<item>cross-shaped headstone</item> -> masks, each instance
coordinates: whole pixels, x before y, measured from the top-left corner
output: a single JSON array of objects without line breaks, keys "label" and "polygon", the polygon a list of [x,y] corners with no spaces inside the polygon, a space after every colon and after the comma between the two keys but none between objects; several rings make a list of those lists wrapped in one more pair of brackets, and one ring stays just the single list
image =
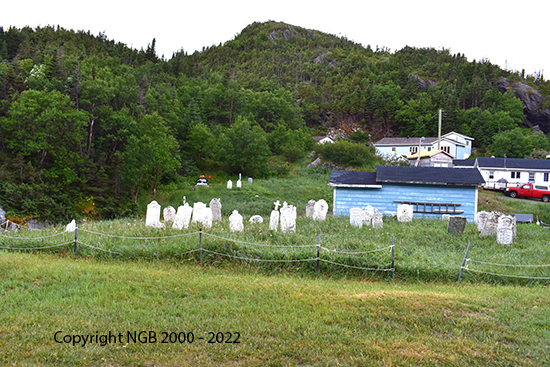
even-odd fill
[{"label": "cross-shaped headstone", "polygon": [[280,201],[278,200],[272,204],[276,205],[275,206],[275,211],[277,211],[279,206],[281,206]]}]

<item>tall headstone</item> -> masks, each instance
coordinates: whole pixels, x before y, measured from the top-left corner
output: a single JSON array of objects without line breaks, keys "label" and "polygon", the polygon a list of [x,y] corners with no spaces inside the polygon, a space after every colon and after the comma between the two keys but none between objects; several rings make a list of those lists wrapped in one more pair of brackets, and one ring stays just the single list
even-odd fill
[{"label": "tall headstone", "polygon": [[221,210],[222,206],[221,203],[220,198],[214,198],[210,201],[209,206],[212,212],[212,221],[220,221],[222,217],[221,214]]},{"label": "tall headstone", "polygon": [[160,222],[160,216],[161,206],[155,201],[150,202],[147,207],[146,218],[146,223],[145,225],[150,227],[161,228],[165,226]]},{"label": "tall headstone", "polygon": [[285,201],[280,211],[280,217],[281,233],[296,233],[296,207],[292,205],[288,205]]},{"label": "tall headstone", "polygon": [[174,229],[178,229],[180,230],[184,228],[187,229],[189,226],[193,210],[194,209],[188,205],[190,204],[186,203],[182,206],[179,206],[176,215],[172,228]]},{"label": "tall headstone", "polygon": [[374,209],[373,207],[369,205],[370,206],[365,207],[362,213],[362,215],[363,225],[367,226],[371,226],[372,218],[374,214]]},{"label": "tall headstone", "polygon": [[167,206],[163,211],[163,216],[165,225],[166,224],[174,222],[176,213],[176,210],[171,206]]},{"label": "tall headstone", "polygon": [[328,206],[327,202],[323,199],[319,199],[314,205],[313,220],[321,221],[325,221],[326,217],[328,210]]},{"label": "tall headstone", "polygon": [[503,215],[498,218],[497,233],[497,243],[505,245],[512,245],[514,237],[514,217],[506,215]]},{"label": "tall headstone", "polygon": [[490,213],[486,211],[481,211],[476,213],[476,222],[477,228],[479,232],[483,232],[482,231],[486,223]]},{"label": "tall headstone", "polygon": [[467,220],[467,218],[463,216],[451,216],[449,219],[448,226],[447,230],[449,234],[460,235],[464,232],[465,227]]},{"label": "tall headstone", "polygon": [[397,218],[399,223],[411,222],[413,218],[413,212],[414,208],[412,205],[406,204],[402,204],[397,206]]},{"label": "tall headstone", "polygon": [[492,236],[496,236],[498,227],[498,221],[499,217],[503,215],[502,213],[497,211],[492,211],[489,215],[480,235],[481,237]]},{"label": "tall headstone", "polygon": [[350,225],[354,226],[355,227],[362,228],[363,222],[362,214],[363,210],[360,208],[351,208],[350,211]]},{"label": "tall headstone", "polygon": [[193,222],[197,222],[202,223],[204,220],[207,214],[206,213],[206,204],[201,202],[195,202],[193,206],[192,221]]},{"label": "tall headstone", "polygon": [[372,219],[372,226],[375,228],[383,228],[383,216],[376,208],[375,210]]},{"label": "tall headstone", "polygon": [[280,205],[280,203],[278,199],[277,201],[273,203],[275,205],[275,209],[271,212],[270,218],[269,229],[273,231],[277,231],[277,230],[279,223],[280,214],[278,210],[278,208]]},{"label": "tall headstone", "polygon": [[228,180],[227,185],[227,189],[232,189],[233,185],[233,184],[232,180]]},{"label": "tall headstone", "polygon": [[239,214],[237,210],[233,210],[233,211],[229,218],[230,226],[230,232],[234,233],[235,232],[243,232],[244,228],[242,215]]},{"label": "tall headstone", "polygon": [[313,218],[314,210],[314,208],[316,201],[312,199],[311,201],[310,199],[306,205],[306,217],[309,218]]},{"label": "tall headstone", "polygon": [[236,184],[237,189],[238,188],[241,188],[242,187],[241,174],[239,174],[239,179]]}]

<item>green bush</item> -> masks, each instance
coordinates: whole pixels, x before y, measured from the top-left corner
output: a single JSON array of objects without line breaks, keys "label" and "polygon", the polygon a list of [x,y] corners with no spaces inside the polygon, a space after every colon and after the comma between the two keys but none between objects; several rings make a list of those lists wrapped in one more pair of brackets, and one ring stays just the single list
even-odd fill
[{"label": "green bush", "polygon": [[346,140],[340,140],[332,144],[326,144],[320,145],[317,149],[318,152],[324,160],[331,161],[339,165],[355,167],[363,167],[374,166],[377,160],[374,153],[374,149],[363,144],[351,142]]}]

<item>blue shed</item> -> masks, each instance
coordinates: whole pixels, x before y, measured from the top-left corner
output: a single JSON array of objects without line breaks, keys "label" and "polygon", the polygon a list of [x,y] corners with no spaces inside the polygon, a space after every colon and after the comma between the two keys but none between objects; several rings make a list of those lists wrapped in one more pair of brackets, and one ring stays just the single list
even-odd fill
[{"label": "blue shed", "polygon": [[349,216],[350,208],[363,208],[370,205],[382,213],[396,212],[399,204],[411,204],[414,208],[414,216],[441,219],[442,214],[465,216],[469,222],[474,222],[477,211],[478,192],[477,187],[485,182],[478,170],[474,168],[465,168],[461,169],[433,167],[389,166],[378,166],[375,172],[352,172],[332,171],[329,185],[334,187],[333,198],[333,216]]}]

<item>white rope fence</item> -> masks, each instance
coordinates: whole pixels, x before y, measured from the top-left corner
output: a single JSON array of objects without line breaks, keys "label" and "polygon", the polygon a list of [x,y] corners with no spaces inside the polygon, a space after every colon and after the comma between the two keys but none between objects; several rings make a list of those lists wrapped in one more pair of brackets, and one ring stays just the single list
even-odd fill
[{"label": "white rope fence", "polygon": [[545,268],[550,267],[550,264],[504,264],[473,260],[467,257],[470,249],[471,241],[468,245],[464,259],[461,267],[459,276],[457,281],[460,281],[464,270],[467,271],[480,274],[484,274],[501,277],[512,278],[524,279],[537,280],[550,280],[550,277],[519,275],[505,274],[475,269],[470,269],[469,266],[470,263],[474,263],[482,265],[509,268]]}]

